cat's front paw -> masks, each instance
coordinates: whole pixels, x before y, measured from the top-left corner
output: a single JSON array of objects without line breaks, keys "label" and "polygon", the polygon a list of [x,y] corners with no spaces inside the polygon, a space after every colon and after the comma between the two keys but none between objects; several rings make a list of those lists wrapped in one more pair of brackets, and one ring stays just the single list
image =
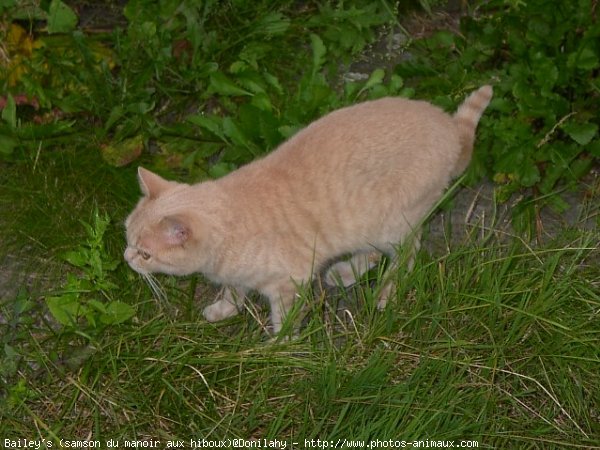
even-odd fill
[{"label": "cat's front paw", "polygon": [[220,300],[208,306],[203,310],[203,314],[206,320],[210,322],[214,322],[226,319],[234,316],[238,314],[238,309],[235,305],[231,303],[226,301]]}]

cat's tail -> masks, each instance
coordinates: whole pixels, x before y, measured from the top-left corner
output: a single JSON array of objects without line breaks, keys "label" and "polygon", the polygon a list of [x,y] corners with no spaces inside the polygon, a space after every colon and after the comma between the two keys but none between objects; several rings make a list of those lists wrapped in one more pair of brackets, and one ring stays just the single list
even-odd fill
[{"label": "cat's tail", "polygon": [[453,172],[453,177],[460,175],[465,170],[469,163],[471,158],[477,125],[484,111],[488,105],[493,95],[493,88],[489,85],[484,85],[469,95],[459,107],[453,117],[459,132],[459,137],[462,148],[459,158]]}]

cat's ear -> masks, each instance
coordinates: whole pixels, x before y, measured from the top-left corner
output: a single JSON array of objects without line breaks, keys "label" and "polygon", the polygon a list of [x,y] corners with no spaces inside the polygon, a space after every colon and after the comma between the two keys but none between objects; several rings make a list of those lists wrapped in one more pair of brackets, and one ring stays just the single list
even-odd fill
[{"label": "cat's ear", "polygon": [[179,216],[167,216],[162,219],[160,223],[162,235],[165,239],[167,244],[174,246],[183,245],[191,236],[191,231],[184,218]]},{"label": "cat's ear", "polygon": [[141,190],[144,195],[150,198],[154,198],[159,197],[160,193],[168,189],[172,184],[172,183],[162,178],[158,175],[140,166],[138,169],[138,178]]}]

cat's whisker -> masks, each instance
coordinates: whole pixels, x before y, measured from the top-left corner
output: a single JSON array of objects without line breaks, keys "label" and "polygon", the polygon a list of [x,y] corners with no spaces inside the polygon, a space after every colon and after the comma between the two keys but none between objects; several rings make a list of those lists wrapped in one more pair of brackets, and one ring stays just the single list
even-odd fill
[{"label": "cat's whisker", "polygon": [[168,301],[167,295],[157,279],[152,274],[149,273],[145,274],[141,274],[157,300],[161,303],[164,303]]}]

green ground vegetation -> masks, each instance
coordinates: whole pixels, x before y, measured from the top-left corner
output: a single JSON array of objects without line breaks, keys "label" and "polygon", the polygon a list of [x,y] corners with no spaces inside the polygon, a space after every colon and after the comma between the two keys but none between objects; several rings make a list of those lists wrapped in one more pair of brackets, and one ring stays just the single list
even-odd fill
[{"label": "green ground vegetation", "polygon": [[[98,6],[98,2],[49,0],[35,1],[0,0],[0,440],[5,448],[20,439],[38,440],[48,449],[65,440],[135,441],[183,442],[189,449],[191,440],[260,439],[285,441],[288,448],[310,448],[309,444],[364,448],[358,441],[477,441],[479,448],[600,448],[600,244],[597,170],[600,145],[598,126],[600,43],[595,2],[500,1],[464,2],[460,27],[415,31],[407,18],[416,11],[424,24],[444,2],[298,1],[135,0],[103,2],[100,14],[109,17],[108,25],[86,20]],[[305,287],[300,298],[309,311],[297,338],[270,340],[265,328],[269,309],[259,299],[241,315],[218,324],[208,324],[199,313],[217,292],[199,276],[180,279],[158,277],[168,300],[155,298],[150,288],[121,260],[124,248],[123,221],[139,196],[134,170],[140,163],[165,175],[191,182],[220,176],[269,151],[316,117],[341,106],[387,95],[426,98],[451,111],[468,92],[485,83],[494,83],[495,97],[481,122],[475,158],[462,183],[473,184],[485,177],[495,182],[495,202],[514,202],[512,231],[492,219],[469,227],[460,243],[449,239],[441,251],[420,251],[413,272],[400,269],[398,298],[383,312],[376,311],[374,298],[379,284],[378,270],[347,291]],[[542,209],[567,210],[564,194],[578,189],[581,198],[580,219],[540,241],[531,238],[540,227]],[[356,62],[368,60],[364,78],[348,77]],[[381,52],[393,54],[383,59],[367,56]]]}]

